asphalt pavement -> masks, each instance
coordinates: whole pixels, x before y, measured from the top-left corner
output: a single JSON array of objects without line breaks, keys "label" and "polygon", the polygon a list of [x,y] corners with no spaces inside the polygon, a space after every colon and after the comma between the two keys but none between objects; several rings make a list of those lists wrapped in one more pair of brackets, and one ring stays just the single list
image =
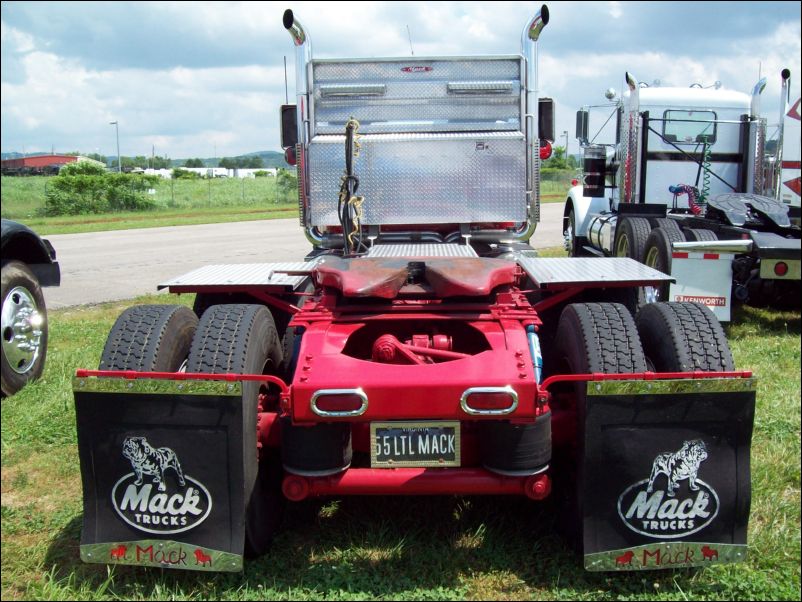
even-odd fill
[{"label": "asphalt pavement", "polygon": [[[56,250],[62,276],[61,286],[44,288],[46,304],[49,309],[54,309],[126,299],[157,292],[158,285],[202,266],[214,264],[236,264],[299,261],[312,249],[296,219],[280,219],[214,224],[167,227],[47,236]],[[530,242],[535,249],[562,245],[562,203],[552,203],[541,206],[542,220]]]}]

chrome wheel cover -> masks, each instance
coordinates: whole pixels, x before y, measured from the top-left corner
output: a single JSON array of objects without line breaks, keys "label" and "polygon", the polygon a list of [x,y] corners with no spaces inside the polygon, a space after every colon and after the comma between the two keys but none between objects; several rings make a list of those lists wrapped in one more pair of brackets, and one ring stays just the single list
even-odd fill
[{"label": "chrome wheel cover", "polygon": [[33,296],[29,290],[24,287],[16,287],[8,292],[2,303],[2,315],[0,323],[2,328],[2,345],[5,358],[11,369],[20,374],[24,374],[32,368],[41,354],[43,329],[45,322],[45,316],[39,309]]}]

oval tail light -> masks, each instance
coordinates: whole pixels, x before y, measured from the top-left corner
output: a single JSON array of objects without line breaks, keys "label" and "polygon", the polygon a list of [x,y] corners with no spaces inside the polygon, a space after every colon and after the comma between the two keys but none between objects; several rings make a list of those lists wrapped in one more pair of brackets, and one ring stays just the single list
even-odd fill
[{"label": "oval tail light", "polygon": [[312,411],[316,414],[323,417],[352,417],[359,416],[367,410],[368,404],[368,400],[367,396],[361,388],[356,389],[342,389],[320,390],[314,393],[310,403]]}]

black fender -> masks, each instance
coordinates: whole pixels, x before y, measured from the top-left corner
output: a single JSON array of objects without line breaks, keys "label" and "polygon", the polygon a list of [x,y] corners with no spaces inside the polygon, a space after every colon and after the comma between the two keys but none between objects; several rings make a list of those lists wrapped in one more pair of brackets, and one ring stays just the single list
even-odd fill
[{"label": "black fender", "polygon": [[1,242],[1,253],[3,261],[16,260],[25,263],[35,275],[41,286],[59,286],[61,277],[59,265],[56,259],[56,251],[48,240],[40,238],[33,230],[22,224],[9,219],[2,219],[2,225],[0,234]]}]

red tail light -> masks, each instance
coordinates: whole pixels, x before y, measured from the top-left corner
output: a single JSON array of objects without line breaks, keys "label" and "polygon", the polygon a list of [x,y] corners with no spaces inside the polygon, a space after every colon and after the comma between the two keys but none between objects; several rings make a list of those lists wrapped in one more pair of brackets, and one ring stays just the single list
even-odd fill
[{"label": "red tail light", "polygon": [[475,415],[505,415],[514,412],[518,405],[518,394],[511,386],[504,387],[477,387],[468,389],[462,394],[461,401],[461,407],[466,414]]},{"label": "red tail light", "polygon": [[362,399],[354,394],[349,395],[329,395],[318,399],[316,405],[320,410],[330,412],[349,412],[358,410],[362,404]]},{"label": "red tail light", "polygon": [[776,275],[781,277],[786,275],[788,272],[788,265],[784,262],[778,262],[774,267],[774,272]]},{"label": "red tail light", "polygon": [[479,410],[484,410],[505,409],[510,407],[512,400],[509,394],[505,393],[474,393],[468,397],[468,402],[472,408]]},{"label": "red tail light", "polygon": [[547,141],[541,141],[541,145],[539,151],[539,155],[541,160],[546,160],[551,157],[552,153],[552,148],[551,144]]},{"label": "red tail light", "polygon": [[311,405],[313,412],[321,416],[327,417],[358,416],[362,414],[366,411],[368,404],[368,399],[365,393],[360,389],[334,389],[330,390],[319,390],[312,396]]}]

